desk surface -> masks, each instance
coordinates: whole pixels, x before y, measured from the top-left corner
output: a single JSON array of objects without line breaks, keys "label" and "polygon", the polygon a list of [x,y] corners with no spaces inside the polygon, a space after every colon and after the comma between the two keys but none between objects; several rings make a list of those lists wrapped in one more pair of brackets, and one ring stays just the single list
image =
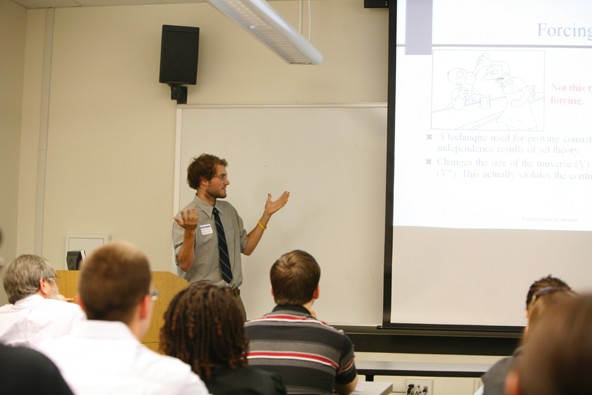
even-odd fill
[{"label": "desk surface", "polygon": [[356,389],[353,394],[364,395],[386,395],[392,392],[392,383],[388,382],[374,381],[359,381],[357,385]]},{"label": "desk surface", "polygon": [[481,363],[434,363],[412,362],[382,361],[372,361],[356,360],[356,366],[358,374],[364,375],[368,378],[377,375],[410,376],[449,377],[479,377],[490,368],[491,364]]}]

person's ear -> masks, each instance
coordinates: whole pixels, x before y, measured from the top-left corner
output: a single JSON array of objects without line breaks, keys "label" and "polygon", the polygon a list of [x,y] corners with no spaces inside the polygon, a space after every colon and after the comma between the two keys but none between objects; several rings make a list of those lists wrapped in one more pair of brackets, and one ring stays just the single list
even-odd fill
[{"label": "person's ear", "polygon": [[315,290],[313,294],[313,298],[314,300],[319,298],[320,291],[319,286],[320,285],[318,285]]},{"label": "person's ear", "polygon": [[152,295],[145,295],[145,297],[141,299],[140,303],[139,304],[139,315],[141,319],[146,319],[144,318],[150,317],[152,299]]},{"label": "person's ear", "polygon": [[505,394],[508,395],[521,395],[520,388],[519,379],[519,375],[517,371],[515,370],[511,370],[507,375],[505,381]]},{"label": "person's ear", "polygon": [[39,289],[38,293],[45,298],[46,298],[50,297],[51,293],[51,284],[49,280],[43,278],[39,280]]}]

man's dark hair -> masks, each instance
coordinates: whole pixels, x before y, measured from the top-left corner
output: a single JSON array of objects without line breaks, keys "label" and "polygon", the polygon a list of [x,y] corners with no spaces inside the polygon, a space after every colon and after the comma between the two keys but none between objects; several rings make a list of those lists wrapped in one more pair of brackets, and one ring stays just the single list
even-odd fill
[{"label": "man's dark hair", "polygon": [[220,165],[227,167],[228,165],[226,160],[210,154],[202,154],[199,156],[194,158],[188,167],[187,172],[187,181],[189,186],[193,189],[198,189],[202,178],[208,181],[212,179],[216,174],[216,165]]}]

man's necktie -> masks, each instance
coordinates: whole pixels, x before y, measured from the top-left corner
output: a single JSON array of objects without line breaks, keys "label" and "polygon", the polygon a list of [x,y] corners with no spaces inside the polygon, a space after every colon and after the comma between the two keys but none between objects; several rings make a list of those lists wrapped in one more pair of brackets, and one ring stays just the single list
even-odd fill
[{"label": "man's necktie", "polygon": [[221,273],[222,277],[224,281],[230,284],[233,278],[225,235],[221,220],[220,219],[218,210],[215,208],[213,208],[213,215],[215,220],[218,240],[219,258]]}]

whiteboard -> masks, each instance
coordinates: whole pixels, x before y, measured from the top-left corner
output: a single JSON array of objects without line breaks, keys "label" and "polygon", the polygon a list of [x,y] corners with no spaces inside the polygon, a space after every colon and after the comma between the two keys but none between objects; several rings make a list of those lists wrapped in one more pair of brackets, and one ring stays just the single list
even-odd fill
[{"label": "whiteboard", "polygon": [[385,102],[347,105],[315,105],[205,106],[179,105],[177,111],[174,213],[189,202],[195,193],[186,183],[186,169],[192,158],[203,153],[210,153],[228,160],[229,183],[227,200],[236,207],[248,232],[255,226],[263,211],[268,192],[275,200],[285,189],[291,192],[289,203],[273,216],[257,249],[250,257],[243,256],[244,281],[241,290],[248,318],[255,318],[271,310],[274,306],[269,283],[269,268],[279,256],[294,249],[302,249],[312,254],[321,266],[320,297],[313,307],[320,319],[335,324],[376,326],[382,322],[383,294],[387,111]]}]

